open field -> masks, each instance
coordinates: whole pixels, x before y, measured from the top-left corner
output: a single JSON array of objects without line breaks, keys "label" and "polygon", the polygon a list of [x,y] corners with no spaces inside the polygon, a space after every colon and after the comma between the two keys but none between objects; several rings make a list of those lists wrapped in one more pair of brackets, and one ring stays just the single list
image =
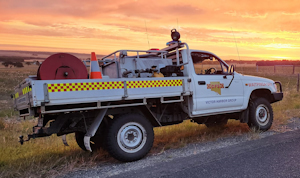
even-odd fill
[{"label": "open field", "polygon": [[[22,147],[18,142],[18,135],[26,135],[36,123],[35,119],[29,118],[25,121],[17,118],[16,114],[12,109],[12,102],[9,95],[13,92],[13,87],[15,86],[29,75],[35,75],[38,67],[33,65],[22,68],[11,68],[11,69],[0,67],[0,177],[44,177],[62,174],[78,168],[86,168],[98,164],[102,164],[106,162],[118,162],[110,157],[107,152],[101,150],[94,153],[83,152],[76,144],[73,133],[67,136],[70,147],[65,147],[59,137],[54,136],[32,140],[25,143]],[[258,134],[250,130],[246,124],[242,124],[237,121],[230,121],[227,126],[221,129],[209,129],[202,125],[185,121],[184,123],[176,125],[163,127],[154,129],[155,133],[155,141],[150,154],[156,154],[168,149],[173,148],[182,147],[189,143],[196,142],[204,142],[219,139],[217,138],[239,135],[246,133]],[[274,116],[274,122],[271,130],[280,132],[284,132],[289,119],[295,117],[300,117],[300,93],[296,92],[297,74],[292,75],[290,69],[284,68],[281,70],[278,69],[274,75],[274,67],[260,67],[257,73],[255,66],[237,66],[236,71],[245,74],[250,74],[268,78],[279,81],[283,84],[284,96],[284,100],[273,104]],[[300,69],[296,68],[296,73],[300,73]]]}]

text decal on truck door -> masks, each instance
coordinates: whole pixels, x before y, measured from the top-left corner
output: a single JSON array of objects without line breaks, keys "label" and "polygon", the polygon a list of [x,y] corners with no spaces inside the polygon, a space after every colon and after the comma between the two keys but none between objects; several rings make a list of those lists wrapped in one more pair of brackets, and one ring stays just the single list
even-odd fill
[{"label": "text decal on truck door", "polygon": [[219,94],[220,96],[221,94],[221,88],[224,88],[224,84],[219,82],[210,82],[210,84],[207,84],[207,89],[211,89],[211,91],[213,91]]}]

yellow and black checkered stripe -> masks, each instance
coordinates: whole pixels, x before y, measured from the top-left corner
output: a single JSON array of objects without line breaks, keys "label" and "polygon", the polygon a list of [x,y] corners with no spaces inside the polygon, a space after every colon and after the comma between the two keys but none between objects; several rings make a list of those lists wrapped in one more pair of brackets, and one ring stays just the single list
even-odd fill
[{"label": "yellow and black checkered stripe", "polygon": [[12,95],[13,97],[13,99],[15,99],[19,98],[19,93],[16,93]]},{"label": "yellow and black checkered stripe", "polygon": [[178,86],[182,86],[182,80],[149,80],[145,81],[128,81],[126,82],[127,88],[144,88],[161,87],[165,87]]},{"label": "yellow and black checkered stripe", "polygon": [[23,96],[24,95],[28,93],[32,90],[31,87],[28,86],[28,87],[23,88],[22,91]]},{"label": "yellow and black checkered stripe", "polygon": [[30,92],[31,90],[32,92],[32,88],[28,86],[24,88],[23,87],[22,92],[15,93],[13,96],[14,99],[16,99],[20,97],[20,95],[24,95]]},{"label": "yellow and black checkered stripe", "polygon": [[93,82],[75,83],[62,83],[48,84],[48,92],[61,92],[78,91],[97,90],[120,89],[124,88],[124,84],[123,81],[117,81],[113,82]]},{"label": "yellow and black checkered stripe", "polygon": [[[122,81],[117,81],[113,82],[96,82],[76,83],[64,83],[48,84],[48,92],[62,92],[77,91],[98,90],[119,89],[123,89],[124,87],[124,82]],[[182,86],[182,80],[148,80],[144,81],[128,81],[126,82],[127,88],[144,88],[161,87]]]}]

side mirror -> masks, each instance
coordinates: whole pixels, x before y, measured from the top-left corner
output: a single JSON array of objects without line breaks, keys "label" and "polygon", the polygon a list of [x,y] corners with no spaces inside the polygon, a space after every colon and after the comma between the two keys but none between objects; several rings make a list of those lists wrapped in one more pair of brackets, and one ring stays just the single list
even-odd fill
[{"label": "side mirror", "polygon": [[230,67],[229,72],[229,74],[233,74],[235,70],[234,67],[233,63]]},{"label": "side mirror", "polygon": [[229,88],[231,84],[234,79],[234,66],[233,63],[230,67],[229,71],[229,75],[232,75],[232,78],[228,86],[224,87],[227,88]]}]

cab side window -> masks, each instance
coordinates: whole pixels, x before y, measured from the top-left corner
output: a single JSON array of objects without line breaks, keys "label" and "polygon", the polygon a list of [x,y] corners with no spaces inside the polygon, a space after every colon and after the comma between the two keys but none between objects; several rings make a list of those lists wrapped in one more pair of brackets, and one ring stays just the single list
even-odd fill
[{"label": "cab side window", "polygon": [[198,52],[192,52],[191,55],[193,62],[194,68],[197,75],[207,75],[220,74],[224,74],[228,72],[228,68],[219,60],[214,56],[210,54]]}]

